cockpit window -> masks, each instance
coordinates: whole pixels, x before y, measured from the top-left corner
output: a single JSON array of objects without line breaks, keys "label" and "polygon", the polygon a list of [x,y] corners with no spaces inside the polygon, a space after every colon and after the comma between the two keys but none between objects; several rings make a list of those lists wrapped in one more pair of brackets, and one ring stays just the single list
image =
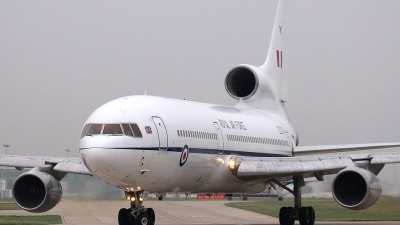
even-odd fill
[{"label": "cockpit window", "polygon": [[122,131],[120,124],[105,124],[103,131],[103,134],[117,135],[121,135],[123,134]]},{"label": "cockpit window", "polygon": [[85,136],[100,135],[102,134],[107,135],[124,135],[132,137],[142,138],[142,134],[137,124],[85,124],[85,125],[82,131],[81,138]]},{"label": "cockpit window", "polygon": [[92,124],[89,129],[87,133],[86,134],[86,135],[90,135],[101,134],[102,129],[103,125],[104,124]]},{"label": "cockpit window", "polygon": [[129,125],[130,124],[122,124],[123,130],[124,130],[124,134],[128,136],[133,136],[133,134]]},{"label": "cockpit window", "polygon": [[81,134],[81,138],[83,138],[87,133],[91,125],[92,124],[85,124],[84,128],[83,129]]},{"label": "cockpit window", "polygon": [[137,124],[130,124],[131,127],[135,137],[142,137],[141,131],[140,130]]}]

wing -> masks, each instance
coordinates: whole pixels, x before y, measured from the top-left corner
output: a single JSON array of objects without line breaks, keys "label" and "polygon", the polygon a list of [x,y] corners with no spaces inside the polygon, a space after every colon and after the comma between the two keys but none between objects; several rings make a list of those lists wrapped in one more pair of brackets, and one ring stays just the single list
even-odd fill
[{"label": "wing", "polygon": [[291,157],[273,158],[260,158],[240,157],[232,158],[229,162],[229,167],[232,173],[240,179],[245,180],[274,179],[281,180],[292,180],[294,176],[315,177],[319,180],[323,180],[323,175],[335,174],[348,167],[363,167],[368,168],[376,174],[382,169],[384,164],[393,163],[400,163],[400,153],[388,153],[380,154],[375,153],[371,154],[358,154],[338,156]]},{"label": "wing", "polygon": [[78,158],[70,158],[52,157],[30,156],[6,155],[0,155],[0,166],[14,167],[19,170],[23,170],[25,168],[32,168],[40,166],[49,165],[53,165],[53,170],[58,172],[73,173],[77,174],[92,175],[84,164],[82,159]]},{"label": "wing", "polygon": [[340,145],[335,145],[313,146],[304,146],[296,147],[293,151],[293,155],[296,156],[302,156],[320,154],[334,153],[343,152],[356,151],[377,149],[390,148],[400,147],[400,142],[396,142],[392,143],[382,143],[362,144]]}]

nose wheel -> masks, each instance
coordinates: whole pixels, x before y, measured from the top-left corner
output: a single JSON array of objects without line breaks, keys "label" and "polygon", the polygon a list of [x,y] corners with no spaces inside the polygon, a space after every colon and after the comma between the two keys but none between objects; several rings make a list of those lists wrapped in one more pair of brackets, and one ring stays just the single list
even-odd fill
[{"label": "nose wheel", "polygon": [[143,191],[135,192],[127,192],[126,190],[125,194],[127,198],[131,201],[131,207],[129,208],[122,208],[119,210],[118,217],[118,221],[119,225],[154,225],[155,223],[155,214],[153,209],[151,208],[147,208],[143,206],[143,201],[142,194],[143,196]]},{"label": "nose wheel", "polygon": [[304,177],[296,176],[293,179],[293,190],[290,189],[285,185],[276,180],[270,180],[280,186],[294,195],[294,207],[281,207],[279,214],[279,219],[280,225],[293,225],[297,219],[301,225],[314,225],[315,221],[315,211],[313,207],[301,207],[301,189],[305,184],[303,178]]}]

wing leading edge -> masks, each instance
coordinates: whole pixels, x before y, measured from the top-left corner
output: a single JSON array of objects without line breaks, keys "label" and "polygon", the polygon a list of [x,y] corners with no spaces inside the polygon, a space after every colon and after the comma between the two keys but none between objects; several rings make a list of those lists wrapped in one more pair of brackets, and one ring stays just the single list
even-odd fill
[{"label": "wing leading edge", "polygon": [[245,180],[275,179],[283,181],[293,179],[293,176],[301,176],[305,178],[310,177],[315,177],[319,180],[323,180],[323,175],[336,174],[342,170],[351,167],[359,167],[370,170],[376,175],[378,174],[385,164],[394,163],[400,163],[400,153],[386,153],[378,154],[375,153],[371,154],[359,154],[342,156],[294,157],[272,158],[246,158],[240,157],[232,158],[229,163],[229,170],[240,179]]},{"label": "wing leading edge", "polygon": [[87,175],[92,175],[84,164],[82,159],[78,158],[71,158],[51,157],[29,156],[7,155],[0,155],[0,166],[14,167],[19,170],[23,170],[25,168],[33,168],[46,165],[53,165],[53,170],[59,172],[71,173]]},{"label": "wing leading edge", "polygon": [[358,144],[338,145],[334,145],[312,146],[300,146],[296,147],[293,151],[293,156],[303,156],[321,154],[335,153],[344,152],[354,151],[371,150],[376,149],[393,148],[400,147],[400,142],[394,142],[392,143],[380,143],[362,144]]}]

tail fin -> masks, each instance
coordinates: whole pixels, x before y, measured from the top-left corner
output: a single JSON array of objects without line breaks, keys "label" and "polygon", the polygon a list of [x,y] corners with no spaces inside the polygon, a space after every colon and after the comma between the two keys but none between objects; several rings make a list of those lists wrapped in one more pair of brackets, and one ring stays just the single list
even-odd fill
[{"label": "tail fin", "polygon": [[285,52],[288,47],[287,43],[287,39],[289,35],[288,32],[289,31],[288,26],[287,19],[289,15],[287,9],[287,0],[279,0],[278,8],[272,33],[268,53],[267,58],[264,64],[260,68],[266,75],[272,79],[279,94],[281,102],[287,102],[288,98],[288,89],[287,68],[286,63],[288,58]]},{"label": "tail fin", "polygon": [[263,65],[259,67],[246,64],[242,64],[235,67],[229,71],[225,79],[225,87],[229,95],[233,98],[239,100],[238,107],[250,107],[258,109],[271,110],[276,110],[280,111],[282,104],[287,101],[288,93],[288,85],[286,73],[287,69],[287,65],[285,64],[287,57],[285,53],[287,48],[288,29],[286,5],[287,5],[286,0],[280,0],[279,3],[269,47],[267,58]]}]

